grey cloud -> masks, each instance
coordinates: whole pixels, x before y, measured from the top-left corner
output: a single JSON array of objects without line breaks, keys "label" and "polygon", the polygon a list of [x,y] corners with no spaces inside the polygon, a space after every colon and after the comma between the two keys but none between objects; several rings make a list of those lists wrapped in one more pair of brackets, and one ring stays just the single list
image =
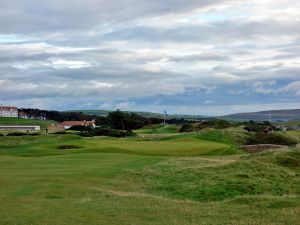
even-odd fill
[{"label": "grey cloud", "polygon": [[167,59],[170,61],[179,62],[179,63],[181,62],[185,63],[186,62],[207,61],[228,61],[231,59],[230,56],[219,54],[209,53],[205,53],[203,54],[198,54],[182,56],[171,56]]},{"label": "grey cloud", "polygon": [[225,41],[244,40],[256,38],[260,36],[288,36],[286,35],[294,36],[292,35],[299,36],[300,25],[297,21],[293,22],[263,21],[265,22],[241,21],[224,21],[220,22],[216,22],[205,24],[181,26],[181,27],[163,29],[144,26],[139,26],[132,28],[126,28],[112,32],[106,35],[104,39],[111,40],[119,40],[123,39],[128,40],[141,40],[155,42],[165,41],[178,42],[209,42],[214,43],[218,42],[222,43]]},{"label": "grey cloud", "polygon": [[141,17],[156,16],[181,12],[198,8],[201,8],[223,2],[225,0],[187,0],[183,1],[179,0],[163,0],[165,1],[155,0],[150,1],[144,0],[120,0],[116,1],[102,0],[88,0],[83,2],[80,0],[62,0],[43,1],[29,0],[25,1],[19,0],[3,0],[1,3],[0,22],[1,32],[7,32],[14,33],[19,32],[26,33],[30,32],[34,33],[64,30],[73,29],[73,30],[84,29],[88,29],[102,24],[119,23],[128,20],[135,20]]},{"label": "grey cloud", "polygon": [[[113,102],[120,101],[129,102],[153,96],[175,96],[170,102],[179,102],[183,104],[196,93],[207,95],[207,99],[214,100],[213,97],[220,95],[226,100],[226,88],[239,91],[246,88],[243,84],[260,81],[279,80],[295,84],[288,86],[292,91],[285,91],[286,95],[295,93],[300,75],[300,65],[298,61],[300,40],[300,23],[287,15],[285,19],[272,18],[268,15],[264,18],[250,18],[216,20],[212,19],[199,21],[194,19],[202,16],[200,11],[192,11],[209,6],[227,6],[222,4],[232,0],[163,0],[127,0],[110,1],[106,0],[64,0],[40,1],[2,0],[0,4],[0,102],[24,102],[42,106],[55,105],[54,96],[65,107],[91,102]],[[262,85],[257,92],[272,93]],[[256,91],[246,89],[250,96]],[[173,17],[184,22],[168,20]],[[5,40],[12,35],[12,41]],[[198,104],[203,104],[203,98]],[[193,17],[193,21],[188,20]]]}]

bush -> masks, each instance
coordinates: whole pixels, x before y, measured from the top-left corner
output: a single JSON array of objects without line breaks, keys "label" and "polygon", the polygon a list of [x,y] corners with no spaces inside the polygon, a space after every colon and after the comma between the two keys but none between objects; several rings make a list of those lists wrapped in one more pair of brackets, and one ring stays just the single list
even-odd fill
[{"label": "bush", "polygon": [[193,125],[191,124],[187,124],[183,125],[180,129],[180,133],[186,132],[190,132],[194,131]]},{"label": "bush", "polygon": [[92,131],[92,127],[90,126],[74,125],[76,126],[72,126],[67,130],[77,131],[84,132],[88,132]]},{"label": "bush", "polygon": [[285,146],[294,146],[298,143],[297,142],[294,138],[288,136],[281,133],[267,133],[269,134],[261,133],[256,133],[247,137],[245,144],[247,145],[264,144],[287,145]]},{"label": "bush", "polygon": [[13,133],[8,133],[7,136],[27,136],[27,134],[23,132],[11,132]]},{"label": "bush", "polygon": [[64,135],[68,133],[64,131],[63,131],[57,131],[59,132],[54,132],[50,134],[57,134]]},{"label": "bush", "polygon": [[102,136],[117,137],[117,138],[126,137],[134,136],[136,135],[134,132],[130,131],[123,131],[111,129],[105,128],[101,129],[96,129],[89,132],[79,134],[84,137]]},{"label": "bush", "polygon": [[223,129],[236,126],[236,124],[231,123],[225,120],[224,120],[214,119],[216,120],[204,121],[193,124],[186,124],[181,127],[180,132],[187,132],[200,131],[207,128],[222,129]]},{"label": "bush", "polygon": [[4,135],[0,133],[0,136],[4,136]]},{"label": "bush", "polygon": [[30,133],[26,135],[33,136],[39,136],[41,134],[39,133]]}]

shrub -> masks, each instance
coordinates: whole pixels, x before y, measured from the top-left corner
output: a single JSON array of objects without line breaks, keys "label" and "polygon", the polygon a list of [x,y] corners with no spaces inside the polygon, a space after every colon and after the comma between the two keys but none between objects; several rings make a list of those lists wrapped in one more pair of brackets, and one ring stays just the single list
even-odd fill
[{"label": "shrub", "polygon": [[180,132],[187,132],[200,131],[207,128],[222,129],[228,128],[230,127],[234,127],[237,125],[232,123],[231,123],[225,120],[213,119],[215,120],[204,121],[193,124],[186,124],[181,127]]},{"label": "shrub", "polygon": [[297,142],[294,138],[288,136],[281,133],[267,133],[269,134],[261,133],[256,133],[247,137],[245,144],[247,145],[262,144],[274,144],[279,145],[294,146],[298,143]]},{"label": "shrub", "polygon": [[13,133],[8,133],[7,136],[27,136],[27,134],[23,132],[11,132]]},{"label": "shrub", "polygon": [[68,133],[64,131],[63,131],[57,131],[59,132],[54,132],[50,134],[57,134],[64,135]]},{"label": "shrub", "polygon": [[106,136],[122,138],[120,137],[126,137],[135,136],[136,134],[134,132],[130,131],[123,131],[111,129],[105,128],[101,129],[97,129],[90,131],[92,132],[81,133],[80,135],[84,137],[101,136]]},{"label": "shrub", "polygon": [[187,124],[183,125],[180,129],[180,133],[187,132],[191,132],[195,129],[193,129],[193,125],[191,124]]},{"label": "shrub", "polygon": [[92,131],[92,127],[90,126],[74,125],[76,126],[71,126],[68,130],[78,131],[83,132],[87,132]]},{"label": "shrub", "polygon": [[39,136],[41,134],[39,133],[30,133],[26,135],[33,136]]}]

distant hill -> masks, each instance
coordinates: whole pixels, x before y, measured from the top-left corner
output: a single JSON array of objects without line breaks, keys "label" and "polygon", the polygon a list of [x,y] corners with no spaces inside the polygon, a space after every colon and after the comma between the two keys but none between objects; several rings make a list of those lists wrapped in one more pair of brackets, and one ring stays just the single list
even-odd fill
[{"label": "distant hill", "polygon": [[[224,116],[218,117],[199,115],[188,115],[178,114],[168,115],[166,119],[177,118],[183,118],[189,120],[207,120],[211,119],[216,118],[235,121],[247,121],[251,120],[258,121],[269,121],[269,113],[270,115],[271,121],[276,122],[285,121],[289,122],[290,121],[300,121],[300,109],[288,109],[286,110],[278,110],[264,111],[256,112],[242,113],[232,114]],[[83,114],[90,115],[103,116],[107,116],[113,110],[71,110],[70,112],[82,112]],[[163,114],[150,112],[143,112],[127,111],[132,112],[147,118],[164,118]]]},{"label": "distant hill", "polygon": [[[194,120],[209,119],[214,118],[212,117],[200,115],[192,115],[172,114],[174,115],[169,115],[165,118],[167,119],[176,118],[182,118],[190,120]],[[113,112],[113,110],[72,110],[67,112],[82,112],[83,114],[90,115],[102,116],[106,116],[110,113],[108,112]],[[130,112],[135,113],[141,116],[148,118],[164,118],[164,115],[160,113],[146,112],[126,111],[130,113]]]},{"label": "distant hill", "polygon": [[269,115],[272,122],[285,121],[295,121],[300,120],[300,109],[288,109],[286,110],[280,110],[262,111],[258,112],[242,113],[228,115],[220,117],[220,118],[229,120],[240,121],[247,121],[251,120],[258,121],[268,121],[269,119]]}]

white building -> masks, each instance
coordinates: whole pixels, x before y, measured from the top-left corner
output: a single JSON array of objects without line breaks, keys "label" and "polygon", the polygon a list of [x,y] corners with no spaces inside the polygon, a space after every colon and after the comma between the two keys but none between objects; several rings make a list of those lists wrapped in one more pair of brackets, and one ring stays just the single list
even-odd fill
[{"label": "white building", "polygon": [[7,131],[11,130],[28,131],[39,131],[41,130],[40,126],[32,125],[0,125],[0,131]]},{"label": "white building", "polygon": [[8,106],[4,106],[0,105],[0,117],[18,117],[18,109],[16,107]]}]

